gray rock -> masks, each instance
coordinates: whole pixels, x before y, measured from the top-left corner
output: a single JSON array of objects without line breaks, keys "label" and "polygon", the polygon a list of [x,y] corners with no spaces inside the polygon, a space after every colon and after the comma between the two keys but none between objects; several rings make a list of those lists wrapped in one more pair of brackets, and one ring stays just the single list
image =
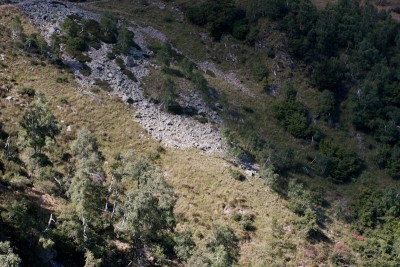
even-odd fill
[{"label": "gray rock", "polygon": [[[134,41],[141,47],[141,51],[135,49],[131,50],[134,55],[123,58],[126,66],[135,76],[138,81],[133,81],[125,75],[115,61],[108,58],[107,53],[112,50],[112,45],[103,43],[100,49],[89,49],[88,54],[91,59],[87,64],[92,71],[88,77],[84,76],[79,72],[83,65],[66,55],[62,55],[63,60],[71,69],[82,88],[93,87],[96,79],[108,81],[113,91],[113,96],[117,96],[127,103],[135,108],[134,120],[141,124],[153,138],[161,140],[167,146],[180,149],[186,149],[192,147],[200,147],[205,153],[223,152],[220,133],[211,124],[218,126],[222,123],[216,111],[209,108],[195,92],[190,92],[187,96],[182,95],[177,100],[182,107],[192,107],[211,122],[201,123],[192,119],[191,117],[175,115],[164,112],[157,105],[150,102],[144,98],[141,80],[149,74],[149,68],[158,68],[143,56],[155,54],[148,49],[145,36],[149,36],[161,42],[168,42],[166,36],[152,27],[148,26],[140,26],[131,20],[129,29],[135,34]],[[99,20],[99,15],[81,9],[79,5],[67,2],[52,4],[45,0],[20,1],[19,6],[40,29],[46,40],[50,41],[51,34],[58,30],[64,19],[71,14],[75,14],[85,18]],[[218,70],[212,65],[205,63],[199,66],[209,69],[214,73],[222,75],[232,83],[237,82],[234,76],[225,74]],[[238,86],[243,89],[242,85]]]}]

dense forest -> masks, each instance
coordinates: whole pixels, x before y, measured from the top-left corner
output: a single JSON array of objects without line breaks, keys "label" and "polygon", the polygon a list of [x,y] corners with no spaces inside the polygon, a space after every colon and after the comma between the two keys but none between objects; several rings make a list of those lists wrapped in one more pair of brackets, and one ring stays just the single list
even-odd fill
[{"label": "dense forest", "polygon": [[[303,89],[295,78],[281,83],[278,94],[272,95],[271,77],[273,72],[265,62],[273,60],[278,52],[274,45],[262,49],[262,59],[257,62],[243,60],[242,69],[249,69],[251,82],[261,89],[259,101],[269,97],[272,104],[267,108],[271,117],[258,113],[256,107],[236,107],[226,94],[216,96],[215,75],[202,71],[189,56],[181,53],[169,43],[151,44],[154,54],[147,57],[158,66],[162,79],[155,92],[147,92],[161,109],[172,114],[192,116],[193,111],[179,104],[179,85],[183,81],[193,87],[207,105],[213,106],[218,99],[225,107],[216,109],[226,121],[222,130],[230,161],[259,165],[259,177],[268,193],[287,201],[287,208],[298,217],[293,223],[298,238],[306,241],[307,245],[334,243],[325,229],[334,220],[349,226],[353,235],[351,243],[338,247],[322,260],[333,266],[400,266],[400,210],[398,182],[400,175],[400,25],[388,12],[378,10],[372,3],[340,0],[319,10],[310,0],[279,0],[217,1],[208,0],[196,2],[178,1],[186,23],[207,32],[214,45],[230,38],[247,49],[254,50],[262,35],[271,30],[264,25],[272,25],[295,65],[294,70],[303,74],[318,97],[312,104],[300,96]],[[208,229],[204,235],[181,225],[189,219],[175,212],[179,195],[167,181],[170,174],[162,169],[160,162],[167,152],[159,143],[151,154],[129,147],[104,153],[103,139],[112,139],[105,133],[96,133],[85,127],[75,130],[66,129],[55,115],[54,110],[70,107],[69,100],[61,95],[50,100],[37,88],[22,86],[13,78],[0,85],[1,104],[4,108],[0,115],[0,266],[205,266],[240,266],[241,246],[248,244],[257,233],[258,214],[237,212],[228,217],[229,223],[203,223],[196,218],[195,223]],[[91,72],[87,52],[91,49],[100,49],[104,43],[113,47],[106,56],[116,62],[125,76],[137,83],[138,79],[126,66],[123,58],[140,49],[126,20],[117,12],[102,12],[98,21],[70,15],[63,22],[59,33],[53,33],[48,43],[37,32],[27,31],[26,21],[19,15],[8,15],[7,26],[2,25],[2,47],[17,57],[29,58],[34,66],[50,67],[67,74],[69,68],[63,61],[62,52],[82,63],[81,72],[88,77]],[[271,221],[273,254],[270,266],[292,266],[283,251],[293,252],[297,246],[284,241],[287,225],[279,224],[275,217]],[[259,131],[252,116],[258,120],[268,121],[289,135],[283,145]],[[6,105],[13,84],[24,104],[17,108]],[[359,133],[366,137],[357,140],[360,150],[340,139],[350,132]],[[112,91],[109,82],[98,80],[92,93],[101,95]],[[229,176],[239,184],[251,181],[239,170],[229,167]],[[50,208],[43,208],[38,195],[52,196],[59,203]],[[335,187],[345,197],[333,200],[329,193],[330,187]],[[55,80],[60,86],[70,83],[64,74]],[[297,151],[300,146],[306,147],[306,152]],[[140,5],[149,6],[148,1],[140,1]],[[204,124],[206,117],[195,118]]]}]

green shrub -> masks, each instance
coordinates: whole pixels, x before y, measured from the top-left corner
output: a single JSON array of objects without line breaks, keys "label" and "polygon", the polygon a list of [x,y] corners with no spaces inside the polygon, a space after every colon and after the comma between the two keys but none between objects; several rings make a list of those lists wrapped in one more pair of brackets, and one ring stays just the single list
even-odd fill
[{"label": "green shrub", "polygon": [[299,109],[298,111],[290,112],[286,115],[284,121],[285,119],[286,128],[290,134],[291,133],[294,136],[303,138],[307,136],[308,122],[307,116],[304,110]]},{"label": "green shrub", "polygon": [[282,178],[276,173],[275,173],[273,168],[264,166],[260,171],[260,175],[263,180],[264,180],[265,184],[273,190],[278,192],[282,190],[283,182]]},{"label": "green shrub", "polygon": [[61,26],[61,28],[68,37],[71,38],[77,37],[79,29],[80,29],[79,25],[72,19],[69,17],[67,17],[64,21]]},{"label": "green shrub", "polygon": [[22,41],[24,37],[24,29],[23,29],[21,20],[19,16],[13,16],[10,23],[10,28],[13,36],[17,38],[18,41]]},{"label": "green shrub", "polygon": [[380,169],[386,170],[386,171],[392,178],[396,179],[400,179],[400,147],[399,145],[393,146],[386,145],[382,145],[378,147],[374,150],[374,152],[373,157],[377,165]]},{"label": "green shrub", "polygon": [[82,38],[78,37],[74,37],[72,38],[68,38],[66,42],[66,51],[72,55],[76,54],[76,52],[82,52],[87,50],[88,46],[86,42]]},{"label": "green shrub", "polygon": [[183,231],[185,232],[176,233],[174,239],[175,243],[174,250],[178,257],[182,260],[187,260],[192,254],[193,249],[195,248],[195,244],[193,240],[192,239],[192,234],[187,231]]},{"label": "green shrub", "polygon": [[167,23],[175,22],[173,21],[175,20],[172,14],[170,13],[166,14],[163,18],[163,21]]},{"label": "green shrub", "polygon": [[243,214],[241,217],[240,223],[239,224],[242,230],[245,231],[255,231],[256,229],[254,225],[253,226],[254,220],[254,215],[250,214]]},{"label": "green shrub", "polygon": [[24,87],[20,90],[20,94],[29,96],[30,97],[34,97],[35,95],[35,90],[33,88],[29,87]]},{"label": "green shrub", "polygon": [[232,36],[239,40],[245,40],[250,30],[250,28],[247,21],[246,20],[242,20],[234,23],[232,32]]},{"label": "green shrub", "polygon": [[86,32],[100,39],[102,35],[102,33],[100,25],[97,21],[90,19],[89,20],[83,19],[82,22],[82,24]]},{"label": "green shrub", "polygon": [[235,136],[232,131],[228,129],[224,129],[222,132],[224,144],[226,145],[228,152],[229,156],[230,156],[234,158],[239,158],[243,152],[243,150],[238,143]]},{"label": "green shrub", "polygon": [[35,33],[31,33],[33,34],[28,35],[25,40],[25,48],[29,51],[30,51],[34,52],[38,47],[38,35]]},{"label": "green shrub", "polygon": [[60,76],[56,78],[56,82],[59,83],[68,83],[68,77],[64,76]]},{"label": "green shrub", "polygon": [[99,40],[97,38],[91,37],[86,37],[88,38],[85,38],[86,43],[87,42],[88,47],[91,47],[97,50],[101,48],[101,44]]},{"label": "green shrub", "polygon": [[125,27],[122,27],[119,31],[117,42],[116,46],[119,52],[126,55],[128,54],[134,45],[134,40],[133,42],[134,34]]},{"label": "green shrub", "polygon": [[256,81],[260,82],[261,81],[265,78],[268,78],[269,74],[269,72],[265,65],[259,62],[258,62],[254,64],[252,68],[253,68],[253,73],[256,80]]},{"label": "green shrub", "polygon": [[313,203],[312,204],[312,199],[311,192],[305,189],[303,185],[295,180],[290,180],[288,184],[287,194],[289,201],[289,209],[293,211],[293,212],[302,216],[305,214],[306,210],[312,207]]},{"label": "green shrub", "polygon": [[345,148],[337,144],[332,141],[324,140],[319,143],[318,148],[320,155],[316,159],[316,172],[323,176],[331,178],[335,182],[340,183],[349,182],[352,178],[356,178],[359,174],[363,168],[363,163],[356,153]]},{"label": "green shrub", "polygon": [[126,67],[124,61],[121,57],[117,57],[115,60],[116,64],[122,69],[125,69]]},{"label": "green shrub", "polygon": [[82,64],[82,69],[81,67],[80,71],[82,74],[82,75],[86,76],[90,76],[91,72],[91,68],[87,65],[86,64]]},{"label": "green shrub", "polygon": [[190,78],[192,76],[193,70],[195,66],[194,64],[185,57],[181,60],[180,64],[183,70],[184,74],[186,78]]},{"label": "green shrub", "polygon": [[222,266],[231,266],[237,262],[238,251],[239,247],[238,244],[239,240],[232,228],[225,226],[217,226],[212,229],[207,246],[212,253],[214,257],[218,259],[218,256],[222,256],[224,263]]},{"label": "green shrub", "polygon": [[57,100],[58,103],[63,105],[67,105],[68,103],[68,101],[66,97],[62,96],[60,96]]},{"label": "green shrub", "polygon": [[102,41],[108,43],[115,43],[117,40],[118,33],[118,29],[117,27],[118,21],[117,17],[116,17],[109,12],[103,12],[101,15],[100,21],[99,25],[101,30],[101,35],[99,36]]},{"label": "green shrub", "polygon": [[321,90],[325,89],[330,90],[334,92],[340,92],[340,90],[344,80],[346,70],[343,63],[339,59],[335,58],[330,58],[328,59],[323,59],[316,67],[313,74],[313,78],[315,83]]},{"label": "green shrub", "polygon": [[[216,1],[209,0],[199,4],[194,5],[190,5],[186,11],[186,15],[189,20],[194,24],[201,26],[206,26],[209,33],[215,40],[219,40],[224,33],[230,33],[232,32],[235,21],[239,21],[244,18],[245,12],[237,9],[234,4],[232,0]],[[243,38],[243,36],[246,31],[246,26],[238,22],[235,34],[236,33],[238,37]]]},{"label": "green shrub", "polygon": [[234,212],[236,213],[233,213],[231,217],[233,221],[234,220],[236,222],[240,222],[242,218],[242,215],[240,213]]},{"label": "green shrub", "polygon": [[4,125],[2,121],[0,121],[0,139],[5,139],[9,136],[8,135],[5,131],[3,127],[3,125]]},{"label": "green shrub", "polygon": [[208,83],[204,76],[199,73],[195,72],[197,73],[193,74],[192,79],[194,82],[194,83],[196,90],[197,90],[203,94],[207,94],[208,88]]},{"label": "green shrub", "polygon": [[124,69],[122,72],[131,80],[135,82],[139,82],[138,81],[137,77],[134,75],[134,73],[127,69]]},{"label": "green shrub", "polygon": [[274,20],[277,20],[282,18],[287,14],[288,10],[288,6],[286,2],[278,0],[267,0],[269,1],[264,1],[262,5],[255,5],[249,6],[248,11],[251,14],[256,18],[260,16],[266,16]]},{"label": "green shrub", "polygon": [[99,79],[95,79],[95,83],[97,87],[98,86],[101,89],[107,92],[111,92],[112,90],[111,85],[106,81]]},{"label": "green shrub", "polygon": [[210,97],[208,82],[200,72],[194,72],[191,76],[191,80],[193,81],[196,91],[199,92],[202,98],[205,102],[210,103],[213,97],[211,95]]},{"label": "green shrub", "polygon": [[191,22],[196,25],[201,26],[205,26],[208,21],[207,16],[208,18],[208,11],[206,5],[191,5],[188,9],[187,8],[186,15]]},{"label": "green shrub", "polygon": [[267,57],[272,59],[275,58],[276,52],[275,54],[275,49],[273,47],[269,47],[271,48],[267,49]]},{"label": "green shrub", "polygon": [[110,51],[108,52],[107,53],[107,58],[111,60],[116,59],[116,54],[114,52]]},{"label": "green shrub", "polygon": [[253,225],[255,217],[253,214],[241,214],[236,212],[234,213],[233,213],[231,217],[232,219],[233,220],[239,224],[240,228],[244,231],[254,231],[255,229],[254,225]]},{"label": "green shrub", "polygon": [[335,122],[336,114],[336,102],[334,94],[331,91],[325,90],[321,93],[318,109],[318,113],[321,118],[325,121],[331,123]]},{"label": "green shrub", "polygon": [[397,237],[398,226],[400,222],[400,207],[398,199],[399,193],[398,189],[392,188],[382,190],[375,188],[360,187],[354,194],[354,198],[351,207],[354,212],[354,218],[353,227],[363,236],[363,240],[358,242],[353,243],[354,250],[359,253],[362,259],[371,263],[371,266],[396,266],[400,264],[400,260],[397,256],[399,248],[399,243]]},{"label": "green shrub", "polygon": [[255,26],[251,26],[253,27],[250,27],[249,32],[247,35],[245,42],[249,45],[252,46],[254,46],[255,42],[256,42],[259,36],[259,28]]},{"label": "green shrub", "polygon": [[315,239],[320,237],[321,233],[321,231],[318,225],[318,218],[316,214],[313,210],[309,209],[306,209],[304,216],[301,217],[299,222],[302,228],[302,230],[306,239]]},{"label": "green shrub", "polygon": [[240,171],[232,169],[230,169],[230,173],[233,179],[237,180],[238,181],[244,181],[246,180],[246,176],[241,173]]},{"label": "green shrub", "polygon": [[91,61],[91,57],[86,54],[76,51],[78,52],[71,53],[72,56],[78,61],[83,64],[87,62],[90,62]]},{"label": "green shrub", "polygon": [[173,59],[173,53],[171,45],[168,43],[166,43],[162,45],[161,49],[158,50],[156,56],[163,66],[168,67],[170,66],[171,62]]},{"label": "green shrub", "polygon": [[280,124],[285,127],[286,130],[294,136],[298,138],[304,138],[310,135],[309,127],[308,114],[307,110],[300,102],[296,101],[296,97],[297,93],[292,86],[285,87],[284,97],[279,100],[274,104],[273,108],[274,116],[278,119]]}]

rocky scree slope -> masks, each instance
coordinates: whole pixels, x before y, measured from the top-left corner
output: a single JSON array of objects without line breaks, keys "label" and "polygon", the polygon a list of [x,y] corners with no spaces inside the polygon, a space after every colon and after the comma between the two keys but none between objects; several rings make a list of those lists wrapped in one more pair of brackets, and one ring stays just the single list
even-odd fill
[{"label": "rocky scree slope", "polygon": [[[149,26],[140,26],[132,20],[129,29],[134,33],[134,40],[140,47],[140,51],[132,48],[132,53],[124,58],[125,65],[136,77],[137,81],[130,80],[122,71],[114,59],[109,59],[106,54],[112,50],[113,45],[103,43],[99,49],[90,48],[87,54],[91,59],[87,64],[91,70],[91,74],[87,76],[82,75],[82,64],[76,60],[63,53],[62,57],[65,64],[69,66],[81,88],[77,90],[81,92],[87,92],[89,88],[95,86],[97,80],[107,81],[112,89],[111,95],[120,97],[135,108],[136,112],[134,119],[149,132],[152,137],[159,140],[168,147],[183,149],[196,147],[207,153],[219,153],[223,152],[221,136],[219,130],[221,121],[216,112],[206,106],[195,92],[191,92],[189,96],[179,97],[178,101],[180,105],[194,107],[199,114],[205,114],[211,122],[201,123],[188,116],[170,114],[163,111],[159,106],[144,98],[141,80],[149,74],[149,69],[158,67],[149,61],[145,55],[149,56],[154,53],[149,49],[145,40],[145,35],[165,43],[167,38],[161,33]],[[38,27],[45,39],[49,42],[52,33],[60,33],[61,24],[67,16],[72,15],[87,19],[100,20],[99,15],[82,9],[78,4],[43,0],[13,1],[28,17],[32,23]]]}]

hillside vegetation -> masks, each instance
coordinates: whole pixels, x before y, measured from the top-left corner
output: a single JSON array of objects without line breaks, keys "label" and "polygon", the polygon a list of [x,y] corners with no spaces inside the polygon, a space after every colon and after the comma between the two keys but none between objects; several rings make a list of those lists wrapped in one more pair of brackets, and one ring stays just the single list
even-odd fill
[{"label": "hillside vegetation", "polygon": [[[391,14],[366,3],[359,5],[357,1],[342,1],[317,7],[310,1],[249,0],[245,1],[164,1],[120,0],[82,3],[79,7],[100,14],[99,21],[69,15],[47,42],[16,6],[0,5],[1,70],[0,83],[0,263],[6,266],[359,266],[399,266],[399,240],[400,206],[398,202],[400,170],[400,25],[393,20]],[[112,94],[114,84],[100,79],[84,90],[65,63],[65,55],[81,63],[80,73],[88,78],[92,74],[90,52],[101,49],[105,43],[113,48],[106,54],[132,82],[141,83],[145,96],[163,112],[188,118],[201,124],[210,123],[222,133],[224,154],[201,153],[202,149],[173,149],[151,137],[134,119],[135,105]],[[144,40],[152,52],[144,57],[154,66],[146,77],[136,77],[124,57],[135,57],[142,48],[130,28],[138,25],[149,28]],[[215,112],[222,123],[213,122],[212,118],[183,103],[193,92],[200,96],[206,108]]]}]

